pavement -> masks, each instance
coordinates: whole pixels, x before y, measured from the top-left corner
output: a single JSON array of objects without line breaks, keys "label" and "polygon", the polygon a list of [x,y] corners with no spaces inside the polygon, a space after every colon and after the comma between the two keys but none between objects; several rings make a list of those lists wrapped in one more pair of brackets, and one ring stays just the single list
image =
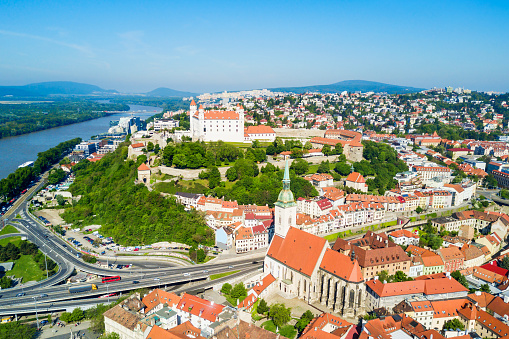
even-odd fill
[{"label": "pavement", "polygon": [[91,325],[90,321],[85,321],[76,326],[73,324],[69,324],[64,327],[55,326],[51,327],[49,325],[45,325],[39,333],[36,336],[37,339],[44,339],[48,338],[57,339],[67,339],[71,338],[71,330],[75,337],[75,338],[94,339],[98,338],[101,335],[90,330],[89,329],[90,325]]}]

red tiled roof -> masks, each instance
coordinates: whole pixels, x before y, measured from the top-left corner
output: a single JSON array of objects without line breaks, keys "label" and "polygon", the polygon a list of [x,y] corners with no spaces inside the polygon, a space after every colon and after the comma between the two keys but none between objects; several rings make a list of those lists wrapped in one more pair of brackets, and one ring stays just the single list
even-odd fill
[{"label": "red tiled roof", "polygon": [[343,254],[336,251],[327,248],[325,254],[320,265],[320,268],[347,281],[352,282],[363,282],[363,276],[359,265],[357,260],[353,261],[347,256]]},{"label": "red tiled roof", "polygon": [[155,289],[144,297],[142,300],[143,303],[146,307],[145,312],[148,312],[158,305],[162,303],[162,304],[166,304],[170,307],[172,307],[180,302],[180,297],[173,293],[165,291],[161,289]]},{"label": "red tiled roof", "polygon": [[138,171],[143,171],[150,170],[150,168],[144,163],[143,163],[138,167]]},{"label": "red tiled roof", "polygon": [[249,126],[245,129],[245,133],[250,134],[275,134],[274,129],[273,131],[272,127],[265,125],[260,125],[256,126]]},{"label": "red tiled roof", "polygon": [[261,282],[256,284],[252,289],[258,296],[271,284],[276,280],[271,274],[269,274],[263,278]]},{"label": "red tiled roof", "polygon": [[441,279],[419,280],[383,284],[380,280],[370,280],[365,284],[381,297],[386,297],[390,296],[423,293],[427,295],[434,294],[448,293],[468,291],[466,288],[454,279],[446,278]]},{"label": "red tiled roof", "polygon": [[214,322],[217,320],[219,313],[221,313],[224,307],[224,306],[215,303],[186,293],[185,292],[177,306],[178,309],[192,314],[198,317],[200,317],[209,321]]},{"label": "red tiled roof", "polygon": [[285,238],[275,235],[266,255],[310,277],[318,262],[320,255],[326,246],[326,240],[317,236],[298,229],[291,226]]},{"label": "red tiled roof", "polygon": [[349,181],[359,183],[365,183],[365,179],[364,178],[360,173],[356,172],[352,172],[347,176],[346,181]]}]

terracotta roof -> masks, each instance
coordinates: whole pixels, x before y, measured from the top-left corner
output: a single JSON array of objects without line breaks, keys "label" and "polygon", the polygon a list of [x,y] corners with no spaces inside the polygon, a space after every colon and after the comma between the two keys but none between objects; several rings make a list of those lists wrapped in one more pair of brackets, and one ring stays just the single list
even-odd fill
[{"label": "terracotta roof", "polygon": [[460,292],[469,291],[467,289],[454,279],[446,278],[441,279],[419,280],[383,284],[380,280],[370,280],[365,284],[381,297],[385,297],[399,295],[418,294],[423,293],[427,295],[434,294]]},{"label": "terracotta roof", "polygon": [[257,283],[252,289],[258,296],[268,287],[276,280],[272,275],[273,274],[269,274],[263,278],[261,282]]},{"label": "terracotta roof", "polygon": [[273,131],[272,127],[265,125],[260,125],[256,126],[249,126],[245,129],[245,133],[250,134],[275,134],[274,129]]},{"label": "terracotta roof", "polygon": [[134,143],[136,144],[131,144],[132,149],[133,148],[137,148],[144,147],[146,146],[142,143]]},{"label": "terracotta roof", "polygon": [[[211,110],[204,112],[204,119],[207,120],[239,120],[239,113],[238,113],[234,111]],[[198,117],[199,113],[195,113],[194,117]]]},{"label": "terracotta roof", "polygon": [[470,320],[475,320],[480,326],[488,329],[493,332],[499,337],[504,337],[509,335],[509,326],[505,324],[488,313],[476,307],[472,304],[470,304],[461,309],[459,312],[461,315]]},{"label": "terracotta roof", "polygon": [[477,303],[478,306],[482,308],[486,308],[495,298],[492,294],[485,292],[477,291],[474,293],[468,294],[468,296],[467,296],[472,302]]},{"label": "terracotta roof", "polygon": [[496,297],[488,304],[487,309],[497,314],[502,317],[505,315],[509,315],[509,304],[503,301],[505,300],[500,297]]},{"label": "terracotta roof", "polygon": [[165,291],[161,289],[155,289],[144,297],[142,300],[143,304],[146,306],[145,313],[149,312],[151,310],[158,305],[162,303],[172,307],[180,302],[180,297],[173,293]]},{"label": "terracotta roof", "polygon": [[[353,324],[339,317],[333,315],[329,313],[323,313],[315,318],[307,325],[302,334],[299,338],[310,339],[338,339],[348,331],[352,328]],[[327,332],[323,330],[328,324],[333,325],[329,327],[336,329],[331,333]],[[335,332],[336,330],[340,330],[339,332]]]},{"label": "terracotta roof", "polygon": [[190,105],[191,106],[196,106],[196,104],[193,98],[192,101]]},{"label": "terracotta roof", "polygon": [[363,276],[357,260],[353,261],[347,256],[343,254],[327,248],[321,263],[320,268],[346,281],[351,282],[363,282]]},{"label": "terracotta roof", "polygon": [[144,163],[143,163],[138,167],[138,171],[143,171],[150,170],[150,168]]},{"label": "terracotta roof", "polygon": [[419,236],[416,234],[405,229],[401,229],[403,230],[397,230],[390,233],[389,232],[389,236],[396,238],[404,237],[411,238],[419,239]]},{"label": "terracotta roof", "polygon": [[102,314],[106,317],[128,329],[132,331],[136,326],[137,322],[143,317],[137,312],[132,312],[126,310],[119,304]]},{"label": "terracotta roof", "polygon": [[241,320],[239,320],[238,323],[231,327],[227,326],[214,335],[214,338],[221,339],[284,339],[287,337],[284,337],[279,334],[274,333],[252,324]]},{"label": "terracotta roof", "polygon": [[468,303],[468,299],[447,299],[449,300],[433,301],[431,302],[434,312],[433,318],[454,317],[458,316],[458,312],[464,305]]},{"label": "terracotta roof", "polygon": [[224,307],[211,301],[205,300],[195,296],[186,293],[185,292],[176,308],[180,310],[194,315],[212,322],[215,322],[218,318],[219,313],[221,313]]},{"label": "terracotta roof", "polygon": [[293,227],[290,228],[285,238],[275,235],[266,255],[310,277],[318,262],[318,260],[322,252],[326,246],[326,240],[319,237]]},{"label": "terracotta roof", "polygon": [[352,172],[347,176],[346,181],[349,181],[357,183],[365,183],[365,179],[364,178],[360,173],[356,172]]},{"label": "terracotta roof", "polygon": [[253,239],[254,238],[252,230],[250,227],[242,227],[242,226],[236,230],[235,235],[235,239],[236,241],[241,240]]},{"label": "terracotta roof", "polygon": [[424,265],[424,266],[428,267],[443,266],[444,264],[443,260],[442,259],[439,255],[432,252],[428,252],[423,255],[421,255],[421,259]]},{"label": "terracotta roof", "polygon": [[385,247],[381,248],[367,249],[367,250],[356,246],[354,249],[356,257],[359,261],[359,265],[364,268],[369,267],[392,264],[395,263],[406,262],[406,261],[410,262],[410,259],[403,249],[399,246]]},{"label": "terracotta roof", "polygon": [[460,259],[464,259],[464,255],[463,254],[458,247],[454,246],[450,246],[445,248],[441,248],[439,251],[443,260],[446,261]]}]

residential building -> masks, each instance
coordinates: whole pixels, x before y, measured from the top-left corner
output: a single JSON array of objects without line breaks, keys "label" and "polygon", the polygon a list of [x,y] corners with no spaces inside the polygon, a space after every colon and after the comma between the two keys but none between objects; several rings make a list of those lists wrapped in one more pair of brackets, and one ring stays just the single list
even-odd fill
[{"label": "residential building", "polygon": [[389,310],[399,303],[403,300],[415,297],[423,298],[430,301],[462,298],[466,298],[469,290],[451,277],[442,278],[389,283],[384,283],[377,279],[370,280],[366,282],[366,290],[367,294],[366,303],[366,309],[369,311],[377,308],[384,307]]},{"label": "residential building", "polygon": [[439,249],[438,252],[444,263],[444,272],[453,272],[457,270],[462,270],[464,266],[464,261],[465,257],[458,247],[454,246],[450,246],[448,247]]},{"label": "residential building", "polygon": [[414,245],[419,245],[419,241],[420,239],[418,235],[405,229],[400,229],[402,230],[397,230],[392,232],[388,234],[389,238],[395,243],[399,245],[405,245],[403,246]]}]

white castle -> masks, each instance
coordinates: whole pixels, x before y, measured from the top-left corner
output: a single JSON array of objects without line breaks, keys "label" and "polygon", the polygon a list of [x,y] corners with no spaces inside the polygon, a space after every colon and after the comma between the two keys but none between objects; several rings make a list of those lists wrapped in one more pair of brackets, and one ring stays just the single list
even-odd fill
[{"label": "white castle", "polygon": [[244,142],[244,110],[240,104],[237,107],[235,111],[211,110],[204,110],[202,104],[198,109],[194,99],[190,106],[190,124],[191,134],[193,141],[216,141],[221,140],[227,142]]}]

